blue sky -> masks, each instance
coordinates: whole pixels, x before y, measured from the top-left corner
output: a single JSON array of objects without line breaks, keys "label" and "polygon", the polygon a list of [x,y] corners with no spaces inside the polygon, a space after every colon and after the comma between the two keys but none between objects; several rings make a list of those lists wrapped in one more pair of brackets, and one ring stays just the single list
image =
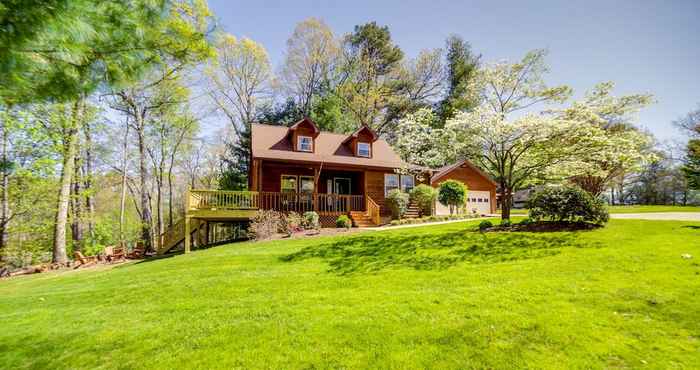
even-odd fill
[{"label": "blue sky", "polygon": [[447,36],[452,33],[461,35],[485,61],[516,60],[532,49],[545,48],[549,50],[548,61],[551,71],[546,80],[552,84],[570,84],[578,97],[597,82],[611,80],[617,83],[617,94],[647,92],[654,94],[658,102],[640,115],[638,123],[652,131],[660,140],[680,139],[680,134],[670,122],[700,105],[700,0],[652,1],[485,1],[406,0],[402,1],[301,1],[262,0],[244,1],[209,0],[209,4],[226,32],[239,36],[245,36],[264,44],[275,67],[282,61],[286,41],[297,23],[310,16],[321,18],[339,35],[352,31],[354,25],[373,21],[389,26],[394,41],[412,58],[422,49],[442,47]]}]

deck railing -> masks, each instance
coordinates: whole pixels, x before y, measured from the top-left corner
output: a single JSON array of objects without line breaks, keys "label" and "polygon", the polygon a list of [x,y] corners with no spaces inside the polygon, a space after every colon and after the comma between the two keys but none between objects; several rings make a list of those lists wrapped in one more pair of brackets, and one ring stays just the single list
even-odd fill
[{"label": "deck railing", "polygon": [[343,214],[352,211],[366,211],[366,204],[364,195],[348,195],[313,193],[279,192],[220,191],[214,190],[190,190],[188,206],[189,210],[216,209],[257,209],[274,210],[282,212],[293,212],[303,213],[309,211],[316,211],[320,214]]},{"label": "deck railing", "polygon": [[381,225],[381,219],[380,208],[377,204],[371,197],[367,196],[366,199],[367,204],[366,205],[367,213],[370,217],[373,223],[377,225]]}]

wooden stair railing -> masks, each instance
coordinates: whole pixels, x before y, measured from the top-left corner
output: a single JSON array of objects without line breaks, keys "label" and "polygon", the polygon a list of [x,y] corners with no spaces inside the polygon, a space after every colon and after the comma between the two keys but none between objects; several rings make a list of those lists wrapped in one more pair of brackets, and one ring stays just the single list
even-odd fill
[{"label": "wooden stair railing", "polygon": [[375,225],[380,225],[381,223],[380,207],[377,204],[368,194],[366,197],[366,206],[367,214]]},{"label": "wooden stair railing", "polygon": [[[156,254],[161,255],[166,253],[176,246],[185,239],[185,217],[183,217],[164,233],[160,237],[161,243]],[[190,218],[190,235],[199,232],[199,228],[206,224],[195,218]]]}]

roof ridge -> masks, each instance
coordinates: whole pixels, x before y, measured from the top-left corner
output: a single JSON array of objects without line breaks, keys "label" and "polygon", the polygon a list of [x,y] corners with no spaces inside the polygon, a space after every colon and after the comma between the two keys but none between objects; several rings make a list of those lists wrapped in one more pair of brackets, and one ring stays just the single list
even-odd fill
[{"label": "roof ridge", "polygon": [[[289,129],[289,126],[273,124],[269,123],[265,123],[253,122],[255,123],[251,123],[251,125],[255,125],[272,127],[285,129]],[[350,133],[344,134],[332,132],[331,131],[319,130],[321,135],[322,134],[333,135],[338,136],[347,137],[351,136],[354,132],[354,131]],[[379,136],[377,140],[385,140],[380,137]]]}]

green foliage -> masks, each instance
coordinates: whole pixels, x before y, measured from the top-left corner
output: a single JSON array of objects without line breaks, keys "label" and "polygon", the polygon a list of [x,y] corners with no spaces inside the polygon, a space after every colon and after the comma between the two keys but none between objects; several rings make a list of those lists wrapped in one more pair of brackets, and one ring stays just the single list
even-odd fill
[{"label": "green foliage", "polygon": [[303,225],[304,229],[309,230],[318,230],[322,227],[321,226],[318,213],[314,211],[308,211],[303,214]]},{"label": "green foliage", "polygon": [[492,222],[488,220],[484,220],[479,223],[478,227],[480,231],[484,231],[494,226]]},{"label": "green foliage", "polygon": [[427,216],[431,216],[434,202],[437,196],[436,190],[432,187],[428,185],[424,184],[419,184],[411,190],[410,195],[410,200],[415,203],[420,209],[422,215]]},{"label": "green foliage", "polygon": [[448,89],[447,94],[444,99],[440,102],[440,113],[441,121],[436,121],[443,125],[445,121],[453,116],[455,111],[465,111],[473,108],[478,105],[476,94],[469,94],[469,84],[474,77],[479,65],[480,56],[473,54],[470,44],[461,37],[457,35],[450,35],[446,41],[447,59],[447,69]]},{"label": "green foliage", "polygon": [[512,223],[510,219],[502,219],[500,223],[500,226],[505,227],[509,227],[513,224]]},{"label": "green foliage", "polygon": [[587,222],[597,224],[603,224],[608,221],[609,215],[605,205],[602,200],[595,198],[585,191],[576,187],[562,186],[546,188],[536,193],[528,200],[529,218],[535,221],[545,220],[571,222]]},{"label": "green foliage", "polygon": [[403,57],[403,53],[399,47],[393,44],[388,26],[379,26],[375,21],[361,25],[355,26],[354,31],[347,39],[349,45],[355,57],[359,57],[368,61],[370,65],[368,66],[378,75],[383,75],[388,73],[399,64]]},{"label": "green foliage", "polygon": [[688,185],[691,189],[700,190],[700,139],[693,139],[688,142],[686,156],[686,162],[681,169],[687,180]]},{"label": "green foliage", "polygon": [[416,224],[437,222],[441,222],[455,220],[463,220],[478,217],[473,215],[467,214],[455,214],[451,215],[439,215],[425,216],[418,218],[411,218],[391,220],[390,224],[391,226],[410,224]]},{"label": "green foliage", "polygon": [[462,207],[466,205],[467,195],[467,186],[461,182],[456,180],[446,180],[439,185],[438,192],[438,201],[442,204],[450,207],[450,213],[453,213],[456,208],[458,210]]},{"label": "green foliage", "polygon": [[191,26],[204,19],[195,17],[208,11],[201,1],[128,0],[100,1],[75,0],[67,1],[21,1],[11,0],[0,5],[0,44],[4,45],[0,50],[0,99],[11,99],[15,101],[34,101],[47,98],[58,99],[73,99],[84,94],[88,94],[102,84],[121,85],[137,77],[154,64],[165,61],[162,52],[168,48],[168,56],[179,58],[186,54],[204,51],[207,43],[203,28]]},{"label": "green foliage", "polygon": [[316,95],[312,99],[310,118],[317,123],[320,129],[331,132],[340,133],[349,133],[357,129],[356,124],[344,110],[342,99],[333,93],[328,93],[320,96]]},{"label": "green foliage", "polygon": [[409,195],[399,189],[395,189],[390,191],[386,197],[385,201],[388,208],[390,209],[393,219],[399,219],[403,218],[404,214],[406,213],[409,202]]},{"label": "green foliage", "polygon": [[336,220],[336,226],[337,228],[341,228],[350,229],[352,226],[352,222],[350,218],[346,215],[340,215]]}]

